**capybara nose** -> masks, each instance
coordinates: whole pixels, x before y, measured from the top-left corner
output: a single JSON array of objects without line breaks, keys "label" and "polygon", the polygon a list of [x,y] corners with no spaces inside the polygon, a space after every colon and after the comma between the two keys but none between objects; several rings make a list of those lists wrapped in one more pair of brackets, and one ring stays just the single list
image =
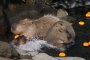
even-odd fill
[{"label": "capybara nose", "polygon": [[16,29],[13,27],[11,27],[11,31],[14,31]]},{"label": "capybara nose", "polygon": [[72,47],[75,43],[76,42],[72,41],[69,43],[63,44],[66,45],[67,49],[68,48]]},{"label": "capybara nose", "polygon": [[11,30],[15,30],[15,25],[14,23],[11,27]]}]

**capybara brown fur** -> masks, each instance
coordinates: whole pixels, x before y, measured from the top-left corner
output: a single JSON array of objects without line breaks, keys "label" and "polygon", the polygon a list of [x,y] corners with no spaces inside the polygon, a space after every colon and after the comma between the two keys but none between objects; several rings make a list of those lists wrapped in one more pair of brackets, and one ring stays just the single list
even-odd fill
[{"label": "capybara brown fur", "polygon": [[[46,37],[45,36],[45,40],[47,40],[47,42],[55,46],[60,47],[60,43],[61,45],[62,47],[62,44],[65,44],[68,49],[69,45],[73,45],[75,43],[74,39],[75,37],[75,33],[70,23],[66,21],[59,21],[55,23],[49,30]],[[52,42],[53,40],[53,44]]]},{"label": "capybara brown fur", "polygon": [[43,39],[47,41],[49,43],[57,47],[59,47],[61,45],[62,47],[62,44],[70,43],[74,41],[75,35],[75,33],[72,27],[69,22],[61,20],[57,17],[52,15],[44,15],[44,16],[36,20],[31,20],[26,18],[26,19],[20,21],[13,24],[11,28],[11,30],[14,34],[18,34],[23,35],[28,39],[31,37],[33,37]]},{"label": "capybara brown fur", "polygon": [[12,25],[11,31],[15,34],[18,34],[26,36],[27,38],[32,37],[38,37],[42,38],[45,37],[50,27],[54,25],[53,24],[57,22],[58,21],[60,20],[56,17],[51,15],[46,15],[34,21],[32,20],[31,22],[31,20],[26,18],[26,19],[20,21],[13,24]]}]

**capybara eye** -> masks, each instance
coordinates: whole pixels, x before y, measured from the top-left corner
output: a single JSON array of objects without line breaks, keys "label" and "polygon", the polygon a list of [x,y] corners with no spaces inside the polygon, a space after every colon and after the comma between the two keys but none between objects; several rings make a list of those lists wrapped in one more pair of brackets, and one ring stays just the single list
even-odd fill
[{"label": "capybara eye", "polygon": [[59,24],[62,26],[64,24]]},{"label": "capybara eye", "polygon": [[24,26],[26,23],[23,23]]}]

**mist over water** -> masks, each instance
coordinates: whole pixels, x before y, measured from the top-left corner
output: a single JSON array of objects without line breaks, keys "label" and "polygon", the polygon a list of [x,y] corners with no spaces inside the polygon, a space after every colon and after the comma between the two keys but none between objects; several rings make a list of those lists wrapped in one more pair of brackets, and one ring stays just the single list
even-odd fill
[{"label": "mist over water", "polygon": [[26,43],[21,45],[16,46],[15,44],[13,45],[17,51],[21,54],[23,53],[24,54],[28,53],[29,55],[29,52],[37,52],[42,51],[40,50],[44,47],[49,47],[47,48],[51,47],[49,48],[54,48],[54,46],[49,44],[44,40],[36,39],[37,38],[33,38],[29,41],[26,41]]},{"label": "mist over water", "polygon": [[34,56],[38,54],[39,53],[47,53],[48,54],[49,53],[56,54],[61,51],[65,50],[65,47],[55,48],[55,46],[50,44],[45,40],[41,40],[37,38],[30,38],[30,40],[27,40],[26,43],[21,45],[17,45],[13,44],[13,46],[20,55],[25,55]]},{"label": "mist over water", "polygon": [[54,47],[52,45],[48,44],[45,40],[41,40],[37,39],[33,38],[35,39],[32,39],[32,41],[28,41],[24,44],[23,45],[19,45],[18,48],[26,51],[39,51],[43,46],[44,45],[48,46],[49,47]]}]

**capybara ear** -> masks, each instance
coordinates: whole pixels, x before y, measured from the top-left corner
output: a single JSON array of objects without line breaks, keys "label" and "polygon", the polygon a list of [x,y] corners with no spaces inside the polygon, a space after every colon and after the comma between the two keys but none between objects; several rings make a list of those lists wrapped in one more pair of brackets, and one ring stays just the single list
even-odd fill
[{"label": "capybara ear", "polygon": [[68,16],[68,12],[67,11],[63,9],[59,9],[57,12],[57,17],[62,18]]}]

